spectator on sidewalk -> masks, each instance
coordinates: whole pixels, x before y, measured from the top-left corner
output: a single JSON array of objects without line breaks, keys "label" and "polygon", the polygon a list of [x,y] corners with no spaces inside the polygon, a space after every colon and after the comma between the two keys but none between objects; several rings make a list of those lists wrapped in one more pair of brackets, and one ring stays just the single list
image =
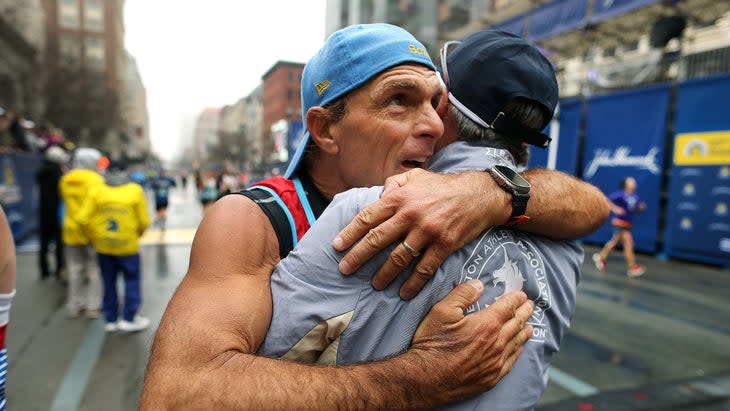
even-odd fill
[{"label": "spectator on sidewalk", "polygon": [[58,217],[61,200],[59,190],[59,185],[63,172],[62,167],[68,160],[67,152],[58,146],[50,146],[45,153],[45,157],[41,166],[36,173],[35,177],[39,190],[39,225],[40,245],[39,260],[40,276],[42,280],[50,277],[52,273],[48,261],[48,251],[51,243],[55,244],[55,263],[53,273],[57,280],[62,280],[61,272],[64,266],[63,247],[61,236],[61,225]]},{"label": "spectator on sidewalk", "polygon": [[84,310],[89,318],[98,318],[101,314],[100,310],[101,302],[101,284],[98,265],[93,247],[87,234],[80,225],[78,220],[80,211],[90,192],[97,186],[103,184],[103,178],[96,170],[98,161],[101,157],[101,153],[97,150],[92,148],[80,148],[74,151],[72,161],[73,169],[62,177],[59,184],[61,197],[64,203],[64,215],[62,227],[62,239],[65,250],[65,259],[68,275],[68,289],[67,308],[72,318],[78,317]]},{"label": "spectator on sidewalk", "polygon": [[210,172],[205,174],[201,179],[202,183],[202,187],[199,194],[200,200],[204,213],[214,204],[219,197],[218,184],[217,179],[214,173]]},{"label": "spectator on sidewalk", "polygon": [[[149,326],[150,320],[137,314],[142,301],[139,244],[139,239],[150,223],[144,192],[139,184],[131,182],[126,172],[126,165],[122,162],[116,161],[110,163],[105,183],[94,188],[79,214],[79,221],[90,234],[92,243],[96,252],[104,284],[103,310],[106,321],[106,332],[120,331],[131,332],[143,330]],[[118,319],[120,310],[117,291],[117,277],[121,271],[124,281],[124,302],[122,310],[122,318]]]}]

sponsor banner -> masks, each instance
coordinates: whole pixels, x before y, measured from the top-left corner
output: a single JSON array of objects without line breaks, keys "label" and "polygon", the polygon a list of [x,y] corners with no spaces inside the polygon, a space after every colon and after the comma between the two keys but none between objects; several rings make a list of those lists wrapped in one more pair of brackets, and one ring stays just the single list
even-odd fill
[{"label": "sponsor banner", "polygon": [[597,23],[622,14],[627,13],[633,10],[658,2],[658,0],[594,0],[591,21],[593,23]]},{"label": "sponsor banner", "polygon": [[[583,163],[582,178],[598,187],[607,195],[619,190],[621,181],[630,175],[637,180],[637,192],[640,198],[647,206],[645,211],[635,214],[632,232],[634,237],[636,250],[653,253],[657,249],[658,225],[660,210],[662,174],[664,167],[665,134],[669,99],[669,88],[666,84],[650,87],[625,91],[594,97],[587,101],[586,134],[583,155]],[[603,243],[609,240],[613,233],[610,220],[596,232],[584,239],[588,242]]]},{"label": "sponsor banner", "polygon": [[38,216],[39,196],[35,181],[35,173],[41,164],[41,156],[35,154],[15,153],[0,154],[0,203],[7,216],[13,236],[16,241],[22,241],[38,229]]},{"label": "sponsor banner", "polygon": [[679,87],[677,101],[676,131],[673,164],[670,174],[667,214],[665,253],[670,256],[701,262],[730,266],[730,118],[727,114],[727,108],[717,102],[730,94],[730,76],[724,75],[682,83]]},{"label": "sponsor banner", "polygon": [[674,165],[717,165],[730,164],[730,131],[722,131],[720,132],[688,133],[677,135],[675,139],[674,160]]}]

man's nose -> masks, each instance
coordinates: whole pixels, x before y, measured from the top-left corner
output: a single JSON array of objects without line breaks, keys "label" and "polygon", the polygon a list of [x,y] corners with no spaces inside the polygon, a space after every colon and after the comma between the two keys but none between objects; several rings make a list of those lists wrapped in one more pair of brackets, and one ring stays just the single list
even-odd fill
[{"label": "man's nose", "polygon": [[444,131],[444,126],[440,111],[441,103],[436,107],[429,103],[424,105],[423,112],[423,119],[420,124],[421,129],[419,130],[418,135],[425,137],[430,137],[435,139],[442,138]]}]

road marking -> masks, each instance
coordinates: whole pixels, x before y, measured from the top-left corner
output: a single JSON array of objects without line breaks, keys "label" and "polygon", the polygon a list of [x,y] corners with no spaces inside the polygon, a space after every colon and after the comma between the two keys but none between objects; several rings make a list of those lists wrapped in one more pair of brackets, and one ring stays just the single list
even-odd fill
[{"label": "road marking", "polygon": [[92,371],[97,361],[104,343],[106,334],[104,329],[105,321],[102,317],[93,321],[88,327],[82,341],[75,354],[73,359],[51,404],[50,411],[73,411],[78,409]]},{"label": "road marking", "polygon": [[593,395],[599,393],[599,389],[585,382],[562,371],[554,367],[550,367],[548,371],[549,380],[576,395],[582,397]]},{"label": "road marking", "polygon": [[196,228],[175,228],[162,231],[158,229],[151,229],[146,231],[140,239],[140,245],[175,244],[191,244],[196,232]]}]

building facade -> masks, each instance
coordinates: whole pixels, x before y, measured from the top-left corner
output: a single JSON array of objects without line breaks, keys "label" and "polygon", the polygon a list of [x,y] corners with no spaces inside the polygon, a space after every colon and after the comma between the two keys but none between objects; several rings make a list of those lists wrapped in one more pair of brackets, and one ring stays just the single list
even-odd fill
[{"label": "building facade", "polygon": [[0,54],[2,62],[0,66],[0,106],[5,110],[13,110],[21,113],[27,118],[38,120],[44,115],[46,105],[43,96],[43,85],[45,81],[46,73],[43,61],[43,51],[45,46],[44,27],[44,16],[40,1],[8,0],[0,0]]},{"label": "building facade", "polygon": [[301,120],[301,76],[305,64],[293,62],[277,61],[262,77],[262,119],[261,123],[262,143],[262,155],[265,161],[273,156],[279,157],[278,153],[274,153],[277,143],[272,137],[272,126],[281,120]]},{"label": "building facade", "polygon": [[209,107],[202,111],[199,115],[196,121],[193,136],[193,161],[206,162],[210,149],[218,144],[218,133],[221,108]]},{"label": "building facade", "polygon": [[94,146],[109,150],[118,150],[123,139],[121,135],[127,128],[123,122],[122,109],[127,57],[124,48],[123,0],[42,0],[46,18],[46,46],[45,63],[49,73],[46,92],[48,109],[45,115],[51,122],[65,130],[78,144]]},{"label": "building facade", "polygon": [[127,126],[125,130],[126,150],[126,157],[140,159],[150,152],[151,147],[149,135],[149,118],[147,104],[147,93],[135,59],[131,55],[127,54],[127,61],[125,65],[125,75],[124,88],[122,94],[122,104],[121,109],[122,123]]},{"label": "building facade", "polygon": [[[359,23],[386,22],[406,28],[426,45],[435,61],[439,58],[436,52],[445,41],[461,39],[468,34],[487,27],[499,28],[522,36],[543,49],[556,66],[562,98],[647,83],[667,78],[682,79],[730,71],[730,0],[679,0],[675,1],[645,0],[604,1],[594,0],[450,0],[419,1],[407,0],[327,0],[326,31],[327,35],[347,25]],[[658,47],[658,37],[666,37],[667,42]]]},{"label": "building facade", "polygon": [[245,106],[244,121],[243,125],[246,138],[246,146],[242,149],[246,150],[246,157],[248,158],[250,166],[254,169],[259,168],[263,160],[262,141],[262,129],[261,127],[263,115],[263,85],[259,84],[249,95],[244,98],[245,102]]}]

